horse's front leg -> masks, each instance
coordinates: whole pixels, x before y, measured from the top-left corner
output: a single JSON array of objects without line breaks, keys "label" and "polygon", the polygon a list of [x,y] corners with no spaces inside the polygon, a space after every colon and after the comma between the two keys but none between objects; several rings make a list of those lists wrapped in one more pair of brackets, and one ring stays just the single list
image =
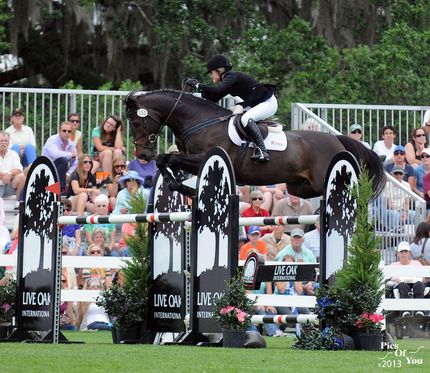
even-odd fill
[{"label": "horse's front leg", "polygon": [[178,188],[179,184],[174,175],[175,174],[171,172],[167,169],[169,161],[169,159],[174,155],[170,154],[162,154],[157,156],[156,163],[158,168],[160,172],[168,186],[170,190],[174,191],[179,189]]}]

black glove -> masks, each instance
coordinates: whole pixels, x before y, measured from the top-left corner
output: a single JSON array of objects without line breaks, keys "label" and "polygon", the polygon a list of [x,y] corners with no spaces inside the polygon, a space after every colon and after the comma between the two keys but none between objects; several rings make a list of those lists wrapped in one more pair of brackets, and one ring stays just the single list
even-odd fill
[{"label": "black glove", "polygon": [[197,79],[189,78],[188,77],[185,81],[185,85],[187,85],[187,86],[195,88],[198,84],[199,83]]}]

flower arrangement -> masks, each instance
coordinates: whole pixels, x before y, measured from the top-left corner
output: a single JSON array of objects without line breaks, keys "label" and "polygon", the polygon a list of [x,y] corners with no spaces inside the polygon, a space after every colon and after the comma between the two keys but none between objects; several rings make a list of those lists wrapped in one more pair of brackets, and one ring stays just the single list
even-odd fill
[{"label": "flower arrangement", "polygon": [[15,314],[16,288],[16,280],[10,280],[4,285],[0,286],[0,321],[10,322]]},{"label": "flower arrangement", "polygon": [[372,313],[364,313],[359,316],[359,317],[355,324],[358,329],[364,329],[367,331],[377,330],[381,329],[381,323],[384,319],[384,317],[382,314]]},{"label": "flower arrangement", "polygon": [[238,330],[247,328],[251,322],[251,317],[254,313],[254,307],[255,301],[248,299],[246,295],[246,290],[242,278],[242,272],[238,271],[238,274],[226,282],[226,289],[224,293],[214,301],[214,310],[213,314],[215,319],[225,328]]}]

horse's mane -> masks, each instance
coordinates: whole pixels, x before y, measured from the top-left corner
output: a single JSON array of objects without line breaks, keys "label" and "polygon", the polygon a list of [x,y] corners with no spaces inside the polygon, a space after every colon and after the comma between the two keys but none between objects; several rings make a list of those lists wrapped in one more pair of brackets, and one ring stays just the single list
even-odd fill
[{"label": "horse's mane", "polygon": [[[197,97],[187,92],[183,92],[181,99],[186,103],[192,105],[197,105],[201,107],[205,107],[207,110],[212,111],[221,112],[224,114],[230,111],[209,100],[199,97]],[[172,89],[158,89],[160,90],[155,90],[143,93],[143,95],[148,97],[154,95],[159,95],[168,96],[172,97],[176,99],[181,93],[181,91]]]}]

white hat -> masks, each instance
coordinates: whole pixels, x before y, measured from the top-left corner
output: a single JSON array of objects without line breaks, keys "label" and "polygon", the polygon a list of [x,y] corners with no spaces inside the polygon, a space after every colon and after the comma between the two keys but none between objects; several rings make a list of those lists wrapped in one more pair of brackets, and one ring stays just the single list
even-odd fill
[{"label": "white hat", "polygon": [[94,202],[95,204],[100,203],[104,203],[108,204],[109,202],[109,201],[108,197],[104,194],[99,194],[99,195],[95,197]]},{"label": "white hat", "polygon": [[399,243],[397,250],[397,252],[406,251],[411,251],[409,243],[405,241],[403,241]]}]

